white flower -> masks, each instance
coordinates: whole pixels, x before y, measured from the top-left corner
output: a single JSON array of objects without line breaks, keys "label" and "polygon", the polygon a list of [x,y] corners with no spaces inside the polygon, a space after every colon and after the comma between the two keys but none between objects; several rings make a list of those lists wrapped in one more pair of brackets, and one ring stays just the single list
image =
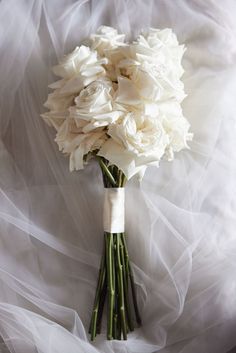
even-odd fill
[{"label": "white flower", "polygon": [[118,34],[117,30],[111,27],[106,26],[102,26],[100,27],[99,27],[96,33],[91,35],[90,38],[92,45],[92,49],[97,50],[100,56],[106,56],[106,51],[109,49],[113,49],[118,47],[119,46],[125,45],[124,43],[125,35],[123,34]]},{"label": "white flower", "polygon": [[59,65],[54,66],[53,70],[56,75],[62,77],[60,92],[62,94],[69,94],[78,93],[86,86],[92,82],[106,75],[103,65],[109,61],[105,58],[98,59],[96,51],[92,51],[89,47],[83,46],[74,48],[76,49],[73,52],[62,59]]},{"label": "white flower", "polygon": [[106,59],[98,60],[96,52],[92,52],[89,47],[81,46],[76,48],[72,53],[63,58],[60,64],[54,67],[54,72],[58,75],[64,78],[50,85],[49,88],[55,89],[54,92],[49,94],[44,106],[51,110],[49,112],[42,114],[42,116],[46,122],[57,130],[61,125],[63,121],[69,114],[69,108],[74,105],[74,99],[86,85],[97,80],[105,75],[105,70],[103,66],[107,61]]},{"label": "white flower", "polygon": [[68,110],[71,105],[73,105],[74,97],[73,95],[64,95],[60,93],[60,89],[56,89],[54,92],[49,94],[47,101],[43,104],[47,108],[51,110],[41,115],[45,121],[49,126],[53,126],[56,130],[58,130],[64,120],[69,114]]},{"label": "white flower", "polygon": [[171,162],[174,158],[174,152],[178,152],[186,148],[188,149],[188,141],[192,141],[193,134],[189,132],[190,124],[183,115],[182,109],[179,103],[173,100],[174,101],[169,101],[159,104],[159,119],[161,119],[163,127],[165,131],[169,138],[169,142],[166,148],[164,159],[165,158]]},{"label": "white flower", "polygon": [[[182,61],[183,55],[185,51],[185,45],[179,45],[178,41],[176,36],[171,29],[167,29],[161,30],[151,28],[144,36],[148,44],[153,50],[157,51],[162,51],[165,57],[165,63],[167,70],[168,79],[176,84],[178,82],[183,83],[179,80],[184,72],[182,65]],[[184,87],[181,85],[182,89]]]},{"label": "white flower", "polygon": [[70,171],[76,170],[83,169],[84,165],[84,156],[91,152],[100,148],[107,138],[105,133],[102,129],[98,129],[90,133],[84,133],[83,130],[84,125],[86,125],[86,122],[81,122],[80,126],[76,125],[73,119],[67,118],[63,123],[58,130],[55,140],[59,146],[59,150],[66,154],[70,156]]},{"label": "white flower", "polygon": [[175,47],[180,45],[179,44],[177,38],[174,32],[169,28],[161,29],[149,28],[149,29],[145,31],[146,30],[142,31],[143,38],[144,37],[145,37],[148,43],[151,48],[156,48],[156,50],[157,50],[163,46]]},{"label": "white flower", "polygon": [[167,145],[169,141],[168,137],[163,128],[161,122],[157,119],[137,113],[128,113],[116,123],[110,125],[108,129],[108,134],[111,138],[106,141],[102,146],[98,154],[109,160],[110,163],[118,166],[124,173],[129,180],[134,174],[144,171],[147,165],[159,165],[159,162],[164,154]]},{"label": "white flower", "polygon": [[[184,51],[184,47],[177,44],[168,46],[166,43],[173,43],[169,40],[164,43],[151,32],[146,38],[144,36],[140,35],[137,40],[128,47],[120,48],[120,50],[125,58],[121,59],[118,64],[120,70],[120,74],[132,80],[139,91],[142,99],[157,101],[175,98],[180,102],[185,96],[183,84],[180,79],[183,73],[183,69],[181,65],[181,61]],[[173,37],[177,40],[175,34]],[[162,31],[158,31],[159,35]],[[153,36],[156,40],[154,42]]]},{"label": "white flower", "polygon": [[75,98],[75,106],[70,108],[70,116],[75,119],[76,125],[81,120],[87,121],[88,123],[83,129],[84,132],[88,132],[100,127],[106,126],[112,123],[118,119],[123,113],[114,109],[113,104],[113,97],[114,93],[113,89],[112,84],[109,80],[99,80],[92,83],[80,92],[79,96]]},{"label": "white flower", "polygon": [[163,119],[163,127],[169,138],[169,143],[166,148],[165,154],[165,158],[169,161],[172,161],[174,158],[174,152],[178,152],[182,150],[182,149],[189,148],[187,142],[192,140],[193,136],[193,134],[189,132],[190,125],[186,119],[182,116],[183,117],[174,117],[168,116],[170,117],[165,117],[165,119]]},{"label": "white flower", "polygon": [[107,77],[108,77],[113,81],[117,81],[117,73],[119,70],[117,66],[117,62],[124,58],[119,48],[128,45],[124,41],[125,35],[122,34],[118,34],[117,30],[111,27],[105,26],[100,26],[96,33],[91,35],[90,39],[93,49],[97,51],[101,57],[105,56],[108,61],[109,62],[105,65]]}]

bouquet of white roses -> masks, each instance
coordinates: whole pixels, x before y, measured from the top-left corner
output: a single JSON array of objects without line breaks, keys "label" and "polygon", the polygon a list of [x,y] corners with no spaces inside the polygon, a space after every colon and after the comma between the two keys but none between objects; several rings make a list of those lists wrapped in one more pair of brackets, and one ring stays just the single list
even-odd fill
[{"label": "bouquet of white roses", "polygon": [[134,323],[130,302],[132,298],[137,325],[142,324],[136,299],[134,282],[125,238],[124,219],[124,188],[126,181],[137,173],[141,179],[148,165],[158,166],[161,159],[173,160],[174,153],[188,147],[187,142],[193,137],[189,130],[189,124],[183,115],[180,103],[185,96],[183,84],[180,79],[183,73],[181,62],[185,50],[184,46],[179,44],[175,35],[171,29],[150,29],[140,34],[136,40],[131,43],[125,42],[125,35],[119,34],[112,28],[103,26],[98,29],[97,33],[90,36],[90,46],[77,46],[72,53],[62,59],[52,71],[62,79],[50,85],[54,91],[50,93],[45,105],[50,111],[42,115],[45,121],[56,130],[56,141],[61,151],[69,156],[70,171],[82,169],[90,158],[96,158],[101,166],[105,190],[104,205],[104,245],[90,326],[91,340],[100,332],[103,311],[106,298],[108,303],[107,320],[107,339],[127,339],[127,331],[133,331]]}]

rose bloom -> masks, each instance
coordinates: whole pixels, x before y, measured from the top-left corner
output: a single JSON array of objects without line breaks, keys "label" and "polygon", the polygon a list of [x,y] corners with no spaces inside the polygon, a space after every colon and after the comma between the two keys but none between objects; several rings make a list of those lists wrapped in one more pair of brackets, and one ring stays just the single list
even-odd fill
[{"label": "rose bloom", "polygon": [[53,68],[55,74],[64,78],[48,86],[55,90],[47,96],[48,98],[44,105],[46,107],[51,111],[42,114],[43,119],[57,130],[69,115],[69,108],[74,105],[74,100],[75,98],[85,86],[105,76],[105,70],[103,66],[101,66],[107,62],[106,58],[100,59],[97,58],[97,53],[85,46],[75,47],[73,52],[63,58],[58,65]]},{"label": "rose bloom", "polygon": [[93,82],[81,91],[79,95],[75,99],[75,105],[69,108],[70,113],[70,117],[74,118],[77,125],[81,120],[88,122],[88,124],[84,127],[83,131],[88,132],[99,127],[106,126],[115,121],[123,114],[113,108],[113,98],[114,92],[112,82],[104,79]]},{"label": "rose bloom", "polygon": [[[152,32],[148,33],[146,37],[140,35],[137,40],[126,47],[122,47],[118,49],[123,55],[118,63],[117,61],[118,53],[115,57],[116,63],[120,71],[120,75],[127,77],[133,82],[140,93],[140,96],[144,99],[157,101],[175,98],[179,101],[182,101],[185,96],[183,84],[180,78],[184,72],[181,63],[182,57],[184,53],[184,46],[179,46],[176,37],[171,30],[171,33],[176,40],[170,45],[168,41],[163,43],[159,39],[154,43],[153,37],[156,38]],[[157,31],[158,34],[163,31]]]},{"label": "rose bloom", "polygon": [[125,35],[123,34],[118,34],[117,30],[111,27],[107,26],[100,26],[95,34],[90,35],[90,40],[92,49],[97,51],[98,52],[100,56],[106,56],[106,52],[107,50],[117,48],[118,46],[122,46],[126,44],[124,44]]},{"label": "rose bloom", "polygon": [[108,78],[109,78],[113,81],[117,81],[117,72],[119,71],[117,67],[117,62],[113,60],[118,57],[120,61],[124,57],[120,51],[120,47],[127,46],[124,42],[125,36],[124,34],[118,34],[117,30],[111,27],[106,26],[102,26],[98,28],[97,33],[90,35],[90,40],[92,47],[92,49],[97,51],[101,57],[105,57],[108,61],[105,65],[106,73]]},{"label": "rose bloom", "polygon": [[56,89],[54,92],[49,94],[47,101],[43,104],[46,108],[50,109],[50,111],[40,115],[49,126],[53,126],[57,131],[65,119],[69,114],[68,108],[72,105],[74,100],[74,96],[68,96],[60,95]]},{"label": "rose bloom", "polygon": [[172,161],[174,158],[174,153],[177,152],[181,151],[182,149],[189,148],[188,143],[188,141],[191,141],[193,137],[193,134],[189,132],[190,125],[188,121],[182,116],[167,116],[163,118],[163,127],[169,138],[169,142],[166,148],[165,154],[165,158],[169,161]]},{"label": "rose bloom", "polygon": [[92,82],[100,78],[105,76],[106,72],[103,65],[109,62],[106,58],[98,58],[97,51],[92,51],[89,47],[83,46],[76,47],[74,51],[70,54],[66,56],[60,61],[59,65],[54,66],[53,71],[56,75],[64,78],[58,82],[58,89],[60,89],[60,94],[71,94],[78,93],[86,86]]},{"label": "rose bloom", "polygon": [[84,165],[84,158],[88,153],[93,151],[99,149],[104,142],[105,142],[107,138],[104,129],[99,128],[92,132],[86,133],[83,130],[87,123],[87,122],[81,120],[79,124],[75,124],[73,119],[67,118],[63,123],[58,130],[56,136],[55,140],[59,146],[59,150],[66,154],[70,157],[69,167],[70,171],[83,169]]},{"label": "rose bloom", "polygon": [[98,154],[109,160],[110,163],[118,166],[124,173],[128,179],[137,173],[143,173],[148,165],[159,165],[160,158],[164,155],[165,149],[169,141],[168,137],[163,128],[161,122],[157,119],[137,113],[127,113],[120,120],[115,123],[110,125],[108,129],[108,135],[111,137],[102,145]]}]

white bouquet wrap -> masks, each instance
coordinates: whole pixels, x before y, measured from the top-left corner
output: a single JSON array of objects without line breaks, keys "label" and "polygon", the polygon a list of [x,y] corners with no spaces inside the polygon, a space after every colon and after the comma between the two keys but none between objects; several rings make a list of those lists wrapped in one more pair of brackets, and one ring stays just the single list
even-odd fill
[{"label": "white bouquet wrap", "polygon": [[125,188],[104,188],[104,198],[103,221],[103,226],[104,232],[111,233],[124,233],[125,229]]}]

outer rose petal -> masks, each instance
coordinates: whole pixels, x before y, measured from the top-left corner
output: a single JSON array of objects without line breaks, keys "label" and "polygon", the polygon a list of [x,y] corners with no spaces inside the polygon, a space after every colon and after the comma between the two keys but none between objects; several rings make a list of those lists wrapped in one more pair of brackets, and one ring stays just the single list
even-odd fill
[{"label": "outer rose petal", "polygon": [[128,152],[124,147],[113,140],[112,139],[108,139],[102,146],[97,154],[107,159],[110,163],[115,165],[120,169],[121,169],[127,178],[128,180],[133,176],[138,173],[145,171],[146,167],[147,166],[141,165],[139,166],[137,165],[133,154]]}]

